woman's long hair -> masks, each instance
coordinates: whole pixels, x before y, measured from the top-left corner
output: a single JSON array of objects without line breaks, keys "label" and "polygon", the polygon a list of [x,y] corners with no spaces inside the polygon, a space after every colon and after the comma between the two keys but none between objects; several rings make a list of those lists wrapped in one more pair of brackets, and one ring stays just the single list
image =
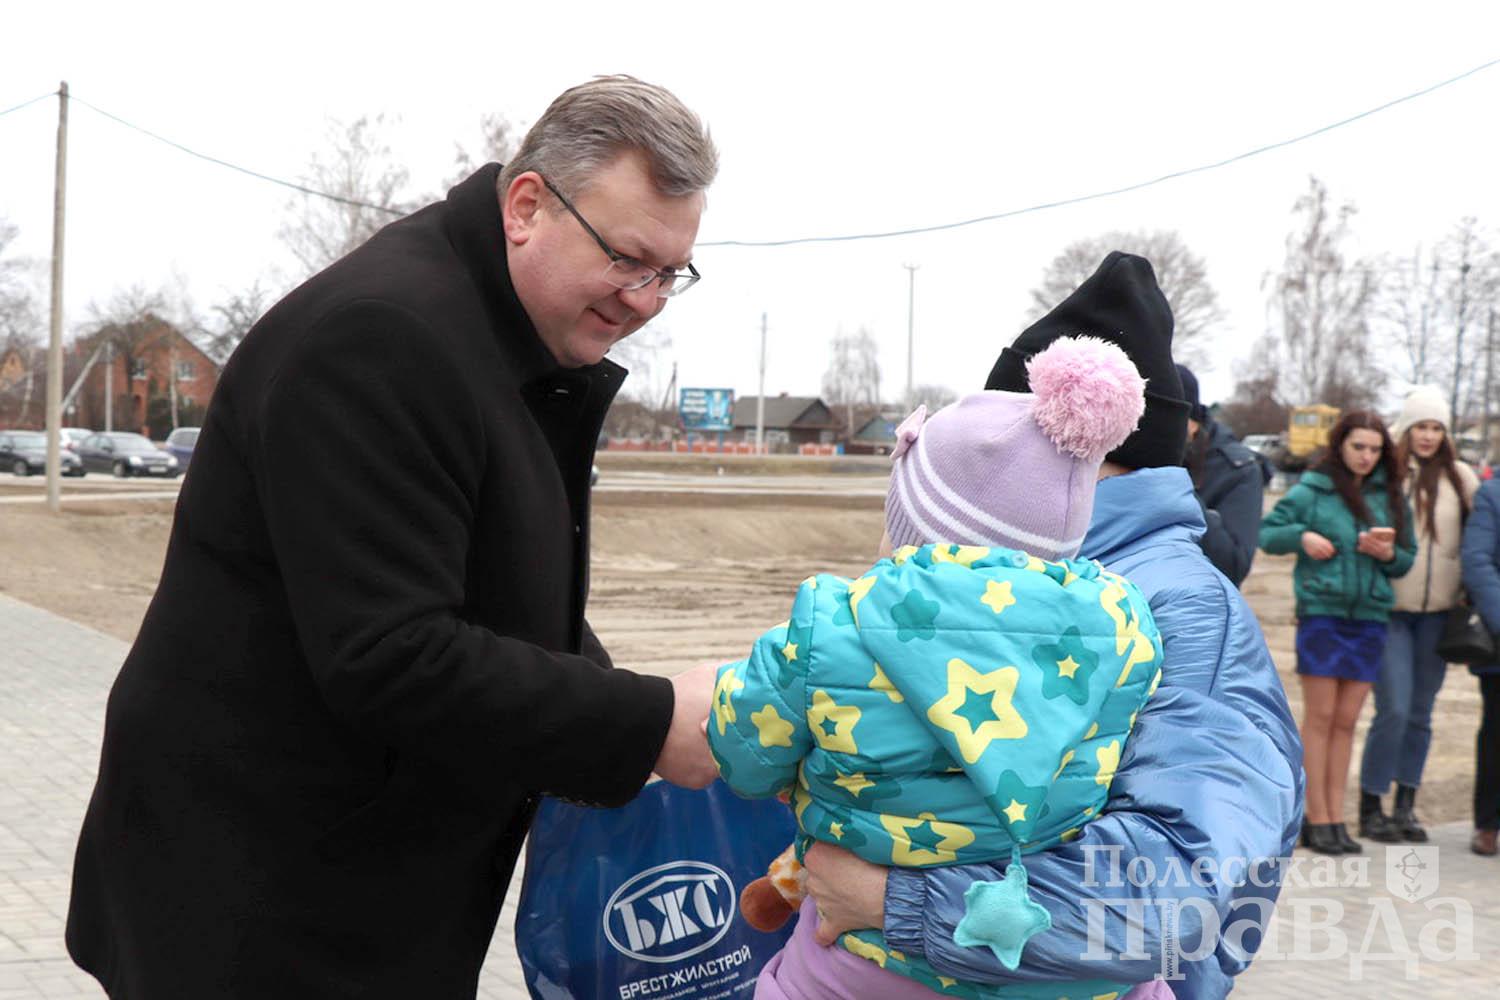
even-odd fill
[{"label": "woman's long hair", "polygon": [[1413,491],[1415,515],[1427,537],[1436,542],[1438,538],[1435,516],[1440,477],[1445,477],[1451,485],[1463,511],[1467,512],[1468,504],[1465,498],[1463,484],[1457,469],[1457,458],[1450,435],[1444,426],[1444,433],[1436,453],[1429,460],[1414,456],[1411,446],[1411,428],[1407,429],[1402,435],[1398,448],[1398,460],[1403,470],[1409,469],[1411,457],[1416,457],[1418,469]]},{"label": "woman's long hair", "polygon": [[1342,445],[1351,432],[1358,429],[1374,431],[1381,437],[1382,449],[1377,467],[1385,469],[1387,502],[1397,539],[1404,534],[1404,500],[1402,494],[1404,467],[1398,459],[1395,448],[1383,421],[1374,411],[1354,410],[1343,415],[1330,431],[1327,450],[1316,470],[1329,476],[1346,505],[1358,520],[1367,525],[1375,525],[1353,473],[1343,464]]}]

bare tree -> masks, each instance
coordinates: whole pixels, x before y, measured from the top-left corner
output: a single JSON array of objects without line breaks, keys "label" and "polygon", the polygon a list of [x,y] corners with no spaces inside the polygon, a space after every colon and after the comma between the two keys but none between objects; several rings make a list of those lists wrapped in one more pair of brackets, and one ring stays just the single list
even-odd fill
[{"label": "bare tree", "polygon": [[14,225],[0,218],[0,367],[0,416],[4,424],[26,425],[32,422],[33,403],[39,403],[38,388],[45,373],[44,326],[37,282],[38,265],[33,261],[14,254],[12,248],[19,231]]},{"label": "bare tree", "polygon": [[1279,330],[1280,388],[1286,402],[1296,405],[1319,402],[1345,409],[1368,406],[1376,400],[1385,380],[1374,353],[1369,320],[1376,285],[1375,268],[1366,261],[1347,261],[1341,248],[1349,233],[1349,220],[1356,208],[1350,203],[1332,207],[1325,184],[1312,176],[1308,191],[1297,199],[1293,211],[1301,228],[1288,236],[1284,270],[1269,277],[1272,320]]},{"label": "bare tree", "polygon": [[1441,268],[1435,253],[1418,246],[1409,257],[1385,258],[1378,267],[1382,278],[1373,315],[1376,326],[1393,347],[1395,370],[1400,377],[1416,385],[1445,380],[1451,354],[1444,349],[1449,333],[1442,321]]},{"label": "bare tree", "polygon": [[856,333],[847,335],[841,331],[833,337],[830,364],[823,377],[822,390],[824,401],[834,408],[845,407],[849,436],[855,432],[855,408],[878,408],[880,399],[880,372],[876,342],[868,330],[862,326]]},{"label": "bare tree", "polygon": [[930,413],[935,411],[957,400],[959,395],[948,386],[932,384],[922,384],[912,387],[912,398],[909,402],[909,409],[913,410],[919,405],[925,405]]},{"label": "bare tree", "polygon": [[202,346],[217,363],[223,364],[239,343],[272,303],[272,294],[257,278],[249,287],[214,304],[211,308],[212,316],[205,322],[201,321],[195,325],[200,333]]},{"label": "bare tree", "polygon": [[1048,266],[1040,285],[1032,290],[1031,318],[1036,320],[1056,306],[1097,269],[1104,256],[1115,250],[1137,254],[1149,260],[1173,313],[1175,329],[1172,348],[1175,359],[1199,371],[1213,367],[1209,341],[1216,325],[1225,318],[1215,290],[1208,279],[1205,260],[1192,252],[1174,230],[1151,231],[1113,232],[1071,243]]},{"label": "bare tree", "polygon": [[1446,317],[1451,324],[1451,368],[1449,372],[1449,401],[1455,423],[1473,410],[1474,397],[1483,393],[1486,355],[1489,348],[1486,337],[1486,312],[1496,304],[1496,289],[1500,284],[1495,252],[1488,244],[1474,217],[1468,217],[1460,221],[1439,246],[1435,269],[1443,273],[1438,285]]},{"label": "bare tree", "polygon": [[1288,425],[1289,408],[1280,397],[1280,377],[1279,344],[1274,336],[1266,335],[1256,342],[1248,358],[1235,366],[1236,381],[1230,397],[1219,408],[1218,419],[1241,437],[1247,434],[1285,432]]},{"label": "bare tree", "polygon": [[324,155],[314,154],[300,181],[309,188],[335,196],[336,200],[309,194],[298,194],[288,205],[288,216],[277,233],[309,274],[320,270],[354,249],[410,207],[399,198],[409,179],[408,170],[394,161],[393,154],[382,135],[388,124],[384,115],[362,116],[351,123],[330,119],[326,125],[329,147]]},{"label": "bare tree", "polygon": [[443,192],[456,185],[484,164],[492,162],[507,163],[513,157],[519,146],[522,131],[502,113],[484,113],[480,120],[480,138],[477,155],[472,155],[464,145],[456,142],[453,171],[443,182]]}]

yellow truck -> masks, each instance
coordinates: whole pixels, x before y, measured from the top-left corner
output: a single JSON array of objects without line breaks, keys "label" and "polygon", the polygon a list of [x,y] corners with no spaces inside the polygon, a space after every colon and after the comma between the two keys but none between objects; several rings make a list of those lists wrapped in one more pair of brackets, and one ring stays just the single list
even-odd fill
[{"label": "yellow truck", "polygon": [[1330,431],[1340,416],[1339,408],[1323,404],[1312,404],[1291,408],[1287,438],[1287,466],[1294,468],[1304,468],[1314,454],[1327,446]]}]

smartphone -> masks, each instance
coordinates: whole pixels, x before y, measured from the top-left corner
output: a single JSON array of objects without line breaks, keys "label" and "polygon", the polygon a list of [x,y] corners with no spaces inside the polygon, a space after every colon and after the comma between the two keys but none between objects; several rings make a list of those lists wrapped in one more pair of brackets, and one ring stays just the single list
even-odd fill
[{"label": "smartphone", "polygon": [[1368,529],[1368,534],[1378,541],[1386,542],[1395,540],[1395,531],[1393,527],[1379,526]]}]

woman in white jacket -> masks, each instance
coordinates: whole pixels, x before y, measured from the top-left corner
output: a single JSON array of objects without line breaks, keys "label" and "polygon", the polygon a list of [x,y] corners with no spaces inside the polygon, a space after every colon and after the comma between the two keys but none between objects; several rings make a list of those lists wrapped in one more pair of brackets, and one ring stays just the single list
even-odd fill
[{"label": "woman in white jacket", "polygon": [[[1457,458],[1449,431],[1450,419],[1446,402],[1438,388],[1420,385],[1407,395],[1395,429],[1400,458],[1407,463],[1406,494],[1414,512],[1418,546],[1415,564],[1407,574],[1392,581],[1395,597],[1381,671],[1374,689],[1376,709],[1366,740],[1361,767],[1360,836],[1387,843],[1427,841],[1427,834],[1414,815],[1414,805],[1430,743],[1432,707],[1446,674],[1446,665],[1436,650],[1447,611],[1458,602],[1461,579],[1460,546],[1463,523],[1479,484],[1478,476]],[[1396,791],[1392,815],[1385,815],[1381,800],[1394,779]]]}]

